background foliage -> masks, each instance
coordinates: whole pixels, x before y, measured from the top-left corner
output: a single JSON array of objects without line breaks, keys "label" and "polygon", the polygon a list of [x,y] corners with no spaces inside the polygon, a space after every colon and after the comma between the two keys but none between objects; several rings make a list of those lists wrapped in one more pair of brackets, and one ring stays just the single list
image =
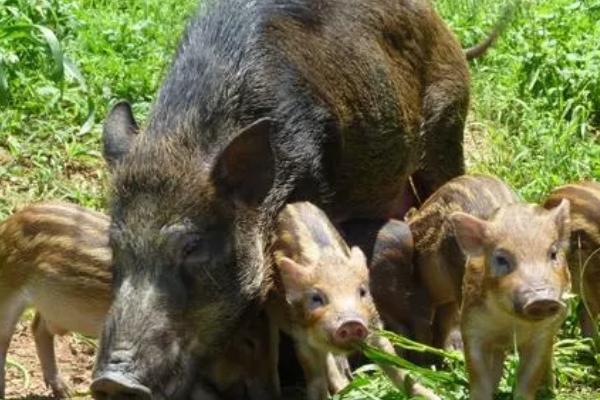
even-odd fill
[{"label": "background foliage", "polygon": [[[123,98],[130,100],[141,120],[145,119],[186,19],[195,7],[196,0],[139,0],[123,2],[104,0],[0,0],[0,216],[4,216],[17,206],[38,199],[62,198],[96,208],[103,208],[106,175],[100,147],[101,121],[112,101]],[[553,187],[562,183],[600,177],[600,1],[547,0],[543,2],[525,1],[494,48],[481,59],[472,63],[472,107],[466,134],[466,148],[470,170],[495,174],[508,181],[529,201],[538,201]],[[598,399],[600,359],[591,342],[579,340],[579,330],[571,317],[565,325],[556,349],[559,397],[566,399]],[[488,33],[501,13],[502,2],[490,0],[438,0],[434,3],[465,46],[475,43]],[[339,399],[400,399],[405,398],[376,373],[367,367]],[[449,399],[466,398],[463,362],[454,355],[448,355],[450,369],[433,381]],[[514,378],[514,358],[509,363],[499,398],[508,398]]]}]

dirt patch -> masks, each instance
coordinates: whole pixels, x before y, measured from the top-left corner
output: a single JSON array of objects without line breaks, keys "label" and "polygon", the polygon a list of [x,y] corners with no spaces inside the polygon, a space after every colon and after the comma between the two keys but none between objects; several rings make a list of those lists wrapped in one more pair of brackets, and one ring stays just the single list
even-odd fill
[{"label": "dirt patch", "polygon": [[[52,393],[45,385],[30,328],[30,321],[23,320],[18,323],[9,348],[8,356],[10,361],[21,366],[21,368],[9,363],[6,376],[6,399],[19,400],[41,400],[52,399]],[[70,334],[65,336],[55,338],[55,348],[58,367],[63,378],[74,394],[74,398],[85,400],[90,399],[89,392],[89,387],[94,360],[95,348],[94,343],[77,335]]]}]

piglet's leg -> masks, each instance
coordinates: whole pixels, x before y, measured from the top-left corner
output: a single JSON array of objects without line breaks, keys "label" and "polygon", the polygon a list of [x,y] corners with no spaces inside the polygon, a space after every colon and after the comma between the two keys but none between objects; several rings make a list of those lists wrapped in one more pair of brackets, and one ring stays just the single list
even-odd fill
[{"label": "piglet's leg", "polygon": [[462,337],[460,331],[460,314],[459,307],[457,302],[452,302],[440,306],[436,312],[435,322],[434,323],[436,327],[436,339],[434,346],[448,350],[462,351],[464,346],[462,342]]},{"label": "piglet's leg", "polygon": [[[441,398],[431,391],[431,390],[412,380],[406,371],[389,365],[382,365],[381,367],[383,371],[394,384],[399,388],[412,396],[421,396],[426,399],[431,400],[441,400]],[[394,348],[391,342],[382,336],[372,335],[367,342],[372,346],[389,353],[395,354]]]},{"label": "piglet's leg", "polygon": [[8,349],[15,326],[27,304],[24,298],[13,291],[8,290],[4,287],[0,285],[0,399],[3,399],[5,394],[5,372]]},{"label": "piglet's leg", "polygon": [[327,368],[328,384],[330,394],[334,394],[337,393],[349,384],[349,380],[346,376],[346,372],[350,369],[347,358],[343,356],[335,356],[329,352],[326,359]]},{"label": "piglet's leg", "polygon": [[191,394],[190,392],[189,400],[221,400],[221,398],[215,393],[214,389],[209,388],[204,382],[197,382],[192,389]]},{"label": "piglet's leg", "polygon": [[269,357],[269,370],[270,378],[269,387],[272,394],[275,398],[281,398],[281,387],[278,367],[279,361],[279,349],[280,339],[279,326],[271,321],[269,324],[269,339],[270,345],[268,359]]},{"label": "piglet's leg", "polygon": [[579,312],[579,317],[580,325],[583,336],[588,337],[593,337],[594,331],[594,326],[595,322],[590,316],[590,315],[585,307],[586,306],[582,306]]},{"label": "piglet's leg", "polygon": [[51,389],[55,397],[60,398],[69,398],[69,391],[68,387],[59,374],[56,363],[54,347],[54,333],[51,331],[46,322],[37,312],[32,323],[32,328],[35,344],[42,368],[44,379],[46,383]]},{"label": "piglet's leg", "polygon": [[304,371],[307,385],[307,400],[327,400],[329,395],[328,390],[327,361],[327,353],[319,352],[309,347],[308,345],[296,343],[296,350],[299,361]]},{"label": "piglet's leg", "polygon": [[502,353],[485,346],[479,338],[468,338],[463,335],[465,342],[465,354],[470,386],[470,400],[492,400],[497,381],[501,375],[504,357]]},{"label": "piglet's leg", "polygon": [[600,265],[588,265],[590,272],[585,274],[582,279],[584,283],[582,296],[586,304],[582,304],[580,314],[580,321],[582,332],[584,336],[593,338],[596,333],[597,318],[600,313]]},{"label": "piglet's leg", "polygon": [[515,393],[515,398],[521,398],[525,400],[534,400],[541,383],[547,378],[552,365],[552,355],[553,335],[548,334],[537,338],[533,341],[522,346],[519,350],[519,368],[517,378],[517,385]]}]

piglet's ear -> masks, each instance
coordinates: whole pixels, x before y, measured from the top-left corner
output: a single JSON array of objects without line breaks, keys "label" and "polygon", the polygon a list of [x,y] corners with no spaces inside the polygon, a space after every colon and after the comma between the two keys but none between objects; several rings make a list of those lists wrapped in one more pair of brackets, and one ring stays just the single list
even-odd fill
[{"label": "piglet's ear", "polygon": [[468,256],[475,256],[480,255],[483,253],[487,232],[488,222],[485,221],[471,215],[461,212],[456,212],[451,214],[449,218],[454,228],[455,235],[458,243],[464,253]]},{"label": "piglet's ear", "polygon": [[568,243],[571,233],[570,205],[570,201],[566,199],[562,199],[559,205],[554,208],[550,210],[551,216],[554,220],[556,224],[559,234],[560,240],[564,243]]},{"label": "piglet's ear", "polygon": [[351,251],[350,258],[353,265],[360,266],[367,266],[367,262],[366,257],[363,252],[359,247],[355,246],[354,245],[351,249]]},{"label": "piglet's ear", "polygon": [[219,156],[213,172],[213,178],[220,189],[227,195],[246,204],[254,206],[259,204],[264,199],[272,185],[275,171],[273,152],[271,147],[270,138],[274,123],[271,118],[262,118],[242,129],[237,135],[227,146]]},{"label": "piglet's ear", "polygon": [[287,300],[291,302],[301,299],[306,286],[309,275],[309,271],[308,268],[287,257],[281,257],[276,262],[276,266],[277,268],[286,293]]}]

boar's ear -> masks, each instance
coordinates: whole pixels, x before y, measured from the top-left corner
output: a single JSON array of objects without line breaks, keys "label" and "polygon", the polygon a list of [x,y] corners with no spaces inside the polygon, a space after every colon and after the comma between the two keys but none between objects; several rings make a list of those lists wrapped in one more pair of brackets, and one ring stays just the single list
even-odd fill
[{"label": "boar's ear", "polygon": [[285,290],[288,301],[294,301],[299,299],[302,297],[306,282],[309,273],[308,268],[287,257],[281,257],[277,259],[276,264],[278,270]]},{"label": "boar's ear", "polygon": [[455,235],[458,243],[464,253],[468,256],[476,256],[482,254],[486,238],[487,230],[487,222],[465,213],[459,212],[454,212],[449,217],[454,229]]},{"label": "boar's ear", "polygon": [[570,202],[566,199],[562,199],[559,205],[554,208],[550,210],[551,216],[554,220],[556,224],[559,234],[560,241],[564,243],[568,243],[571,234],[571,230],[570,223],[571,225],[570,214]]},{"label": "boar's ear", "polygon": [[137,134],[139,130],[138,126],[134,118],[131,107],[128,102],[123,101],[114,105],[106,119],[103,128],[103,151],[105,160],[111,168],[128,153],[132,140]]},{"label": "boar's ear", "polygon": [[258,205],[265,197],[272,185],[274,176],[274,159],[270,141],[271,133],[274,121],[269,118],[262,118],[241,130],[237,136],[231,141],[219,156],[213,172],[213,178],[218,186],[228,195],[232,195],[234,199],[239,200],[250,205]]}]

